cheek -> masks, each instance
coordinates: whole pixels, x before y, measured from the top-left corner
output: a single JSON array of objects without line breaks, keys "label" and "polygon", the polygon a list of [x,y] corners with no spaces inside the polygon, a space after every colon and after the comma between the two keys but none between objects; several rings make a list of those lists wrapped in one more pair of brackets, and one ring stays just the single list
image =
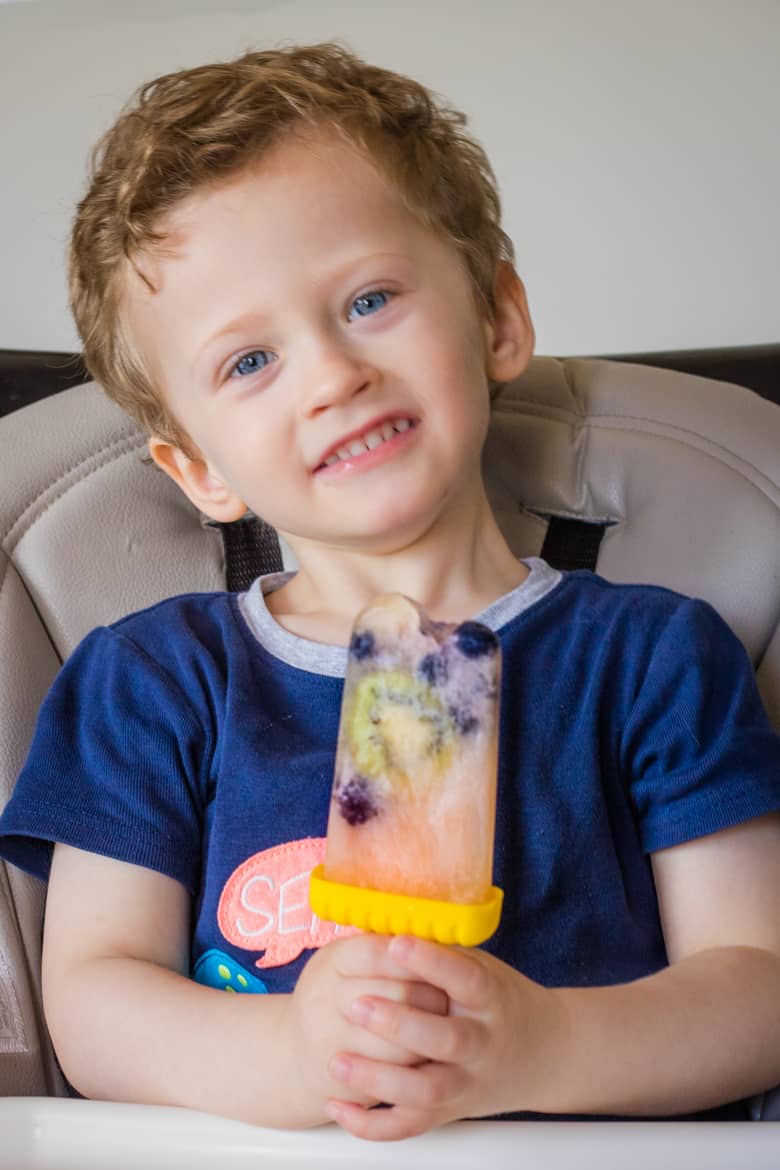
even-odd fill
[{"label": "cheek", "polygon": [[305,486],[305,472],[294,437],[273,416],[273,412],[264,412],[259,418],[254,411],[239,410],[222,413],[212,419],[209,428],[204,429],[202,447],[215,467],[225,469],[225,479],[245,501],[262,515],[264,501],[284,499],[294,503]]},{"label": "cheek", "polygon": [[270,425],[262,420],[256,403],[227,395],[220,398],[217,394],[211,402],[204,403],[198,411],[197,428],[202,448],[218,463],[222,460],[239,466],[250,465],[259,461],[261,457],[260,452],[265,448],[262,458],[268,458],[280,444],[273,442]]},{"label": "cheek", "polygon": [[487,375],[484,334],[479,322],[472,313],[452,311],[451,307],[445,305],[429,315],[415,330],[406,347],[408,353],[415,354],[422,359],[422,373],[435,376],[438,382],[454,386],[470,385],[478,395],[482,387],[487,387]]},{"label": "cheek", "polygon": [[490,387],[479,339],[475,338],[472,345],[461,343],[453,346],[448,355],[446,365],[443,370],[443,382],[449,389],[452,406],[468,423],[470,428],[477,427],[486,429],[489,421],[490,407]]},{"label": "cheek", "polygon": [[474,381],[477,386],[486,381],[487,358],[486,347],[485,325],[483,320],[476,311],[470,298],[464,293],[464,303],[458,303],[454,311],[445,306],[440,319],[441,337],[445,339],[444,349],[450,365],[460,371],[460,376]]}]

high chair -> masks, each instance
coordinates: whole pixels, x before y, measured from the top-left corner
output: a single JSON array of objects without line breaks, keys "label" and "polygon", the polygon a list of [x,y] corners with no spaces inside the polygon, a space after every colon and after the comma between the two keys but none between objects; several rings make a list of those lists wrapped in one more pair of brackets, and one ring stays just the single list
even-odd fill
[{"label": "high chair", "polygon": [[[741,387],[682,373],[611,361],[539,357],[520,380],[501,388],[483,458],[489,495],[509,544],[518,555],[543,555],[559,568],[590,567],[612,581],[654,583],[706,599],[718,609],[748,649],[769,715],[780,728],[780,407]],[[263,522],[251,518],[222,530],[205,521],[146,457],[144,435],[92,384],[83,383],[0,418],[2,557],[0,561],[0,808],[5,803],[28,748],[38,708],[61,662],[91,628],[179,592],[246,587],[255,573],[295,563]],[[402,1144],[371,1145],[331,1127],[299,1134],[264,1130],[180,1109],[69,1100],[42,1019],[39,975],[44,887],[0,861],[0,1170],[114,1170],[270,1167],[367,1166],[454,1167],[478,1165],[551,1168],[691,1166],[760,1168],[780,1165],[780,1129],[746,1123],[604,1122],[462,1122]],[[780,1098],[769,1094],[754,1103],[753,1117],[780,1119]]]}]

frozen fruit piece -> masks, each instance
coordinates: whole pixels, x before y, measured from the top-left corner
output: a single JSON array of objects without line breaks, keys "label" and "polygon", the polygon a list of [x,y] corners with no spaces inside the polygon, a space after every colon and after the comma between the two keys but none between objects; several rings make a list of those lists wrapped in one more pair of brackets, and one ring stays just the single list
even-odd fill
[{"label": "frozen fruit piece", "polygon": [[420,662],[418,669],[420,674],[431,684],[441,684],[446,680],[447,666],[447,661],[445,656],[437,652],[425,656]]},{"label": "frozen fruit piece", "polygon": [[342,817],[351,825],[363,824],[372,817],[377,815],[379,811],[375,796],[372,792],[370,783],[364,776],[355,776],[340,788],[337,797],[339,811]]},{"label": "frozen fruit piece", "polygon": [[398,593],[380,597],[358,616],[353,630],[344,689],[324,872],[329,882],[470,905],[484,900],[491,888],[495,810],[500,648],[495,633],[473,620],[458,624],[433,621],[416,603]]},{"label": "frozen fruit piece", "polygon": [[450,711],[452,717],[458,730],[461,735],[467,735],[476,730],[479,725],[479,720],[471,712],[452,707]]},{"label": "frozen fruit piece", "polygon": [[374,640],[373,635],[369,632],[366,631],[354,634],[350,642],[349,652],[358,659],[361,660],[372,655],[374,651]]},{"label": "frozen fruit piece", "polygon": [[494,633],[482,624],[472,621],[467,621],[458,626],[455,633],[458,646],[462,653],[468,657],[473,658],[492,653],[495,649],[496,637]]},{"label": "frozen fruit piece", "polygon": [[408,772],[416,769],[422,760],[434,761],[440,769],[446,766],[456,729],[453,721],[443,707],[434,688],[403,670],[373,670],[356,681],[346,716],[345,737],[348,748],[359,771],[377,781],[381,789],[408,782]]}]

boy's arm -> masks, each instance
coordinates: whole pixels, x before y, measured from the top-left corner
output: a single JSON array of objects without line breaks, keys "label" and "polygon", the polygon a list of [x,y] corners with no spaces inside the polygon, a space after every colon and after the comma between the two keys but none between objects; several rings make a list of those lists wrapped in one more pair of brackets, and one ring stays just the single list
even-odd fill
[{"label": "boy's arm", "polygon": [[341,1071],[342,1082],[357,1092],[374,1093],[397,1108],[374,1112],[335,1103],[331,1115],[352,1132],[367,1137],[404,1137],[453,1118],[516,1110],[648,1116],[692,1112],[744,1097],[780,1082],[780,815],[774,814],[654,855],[653,862],[671,967],[636,982],[610,987],[550,990],[535,984],[483,951],[463,952],[403,938],[390,945],[390,953],[417,977],[438,983],[451,997],[451,1016],[441,1021],[372,997],[355,1005],[354,1016],[375,1034],[415,1050],[430,1063],[400,1070],[350,1053]]},{"label": "boy's arm", "polygon": [[[286,997],[222,995],[186,979],[189,961],[190,898],[183,885],[163,874],[57,844],[54,854],[47,896],[43,956],[43,994],[45,1014],[57,1055],[68,1079],[84,1096],[121,1101],[184,1105],[251,1120],[264,1100],[270,1113],[290,1106],[280,1098],[290,1071],[284,1065],[287,1048],[281,1041]],[[290,1125],[314,1122],[302,1101],[300,1115],[290,1117]],[[273,1051],[272,1062],[263,1056]]]},{"label": "boy's arm", "polygon": [[[447,1009],[443,994],[404,979],[404,972],[386,958],[387,940],[378,936],[358,936],[335,942],[312,956],[293,994],[227,994],[189,980],[190,897],[179,882],[154,871],[57,844],[50,874],[44,931],[43,994],[47,1022],[65,1075],[79,1092],[91,1098],[186,1106],[258,1124],[294,1128],[326,1122],[325,1100],[340,1087],[326,1075],[328,1058],[347,1042],[369,1052],[342,1009],[361,988],[408,1000],[435,1012]],[[369,1036],[371,1045],[382,1044],[385,1059],[411,1060],[405,1051]]]},{"label": "boy's arm", "polygon": [[[596,1074],[597,1112],[609,1110],[609,1099],[620,1101],[620,1111],[648,1115],[696,1111],[742,1098],[780,1083],[780,815],[774,814],[654,854],[652,861],[670,967],[649,978],[621,987],[569,993],[571,1022],[584,1043],[603,1053],[603,1073],[591,1060],[582,1060],[582,1050],[571,1072],[573,1082],[591,1071]],[[600,1029],[606,1028],[610,1044],[599,1044]]]}]

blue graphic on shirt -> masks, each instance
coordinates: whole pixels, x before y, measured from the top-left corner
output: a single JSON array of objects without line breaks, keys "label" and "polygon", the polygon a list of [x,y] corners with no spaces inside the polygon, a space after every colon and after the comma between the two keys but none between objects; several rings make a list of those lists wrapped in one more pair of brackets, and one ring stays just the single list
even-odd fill
[{"label": "blue graphic on shirt", "polygon": [[229,992],[261,994],[268,991],[266,984],[239,964],[231,956],[213,947],[198,958],[192,970],[192,979],[202,985]]}]

